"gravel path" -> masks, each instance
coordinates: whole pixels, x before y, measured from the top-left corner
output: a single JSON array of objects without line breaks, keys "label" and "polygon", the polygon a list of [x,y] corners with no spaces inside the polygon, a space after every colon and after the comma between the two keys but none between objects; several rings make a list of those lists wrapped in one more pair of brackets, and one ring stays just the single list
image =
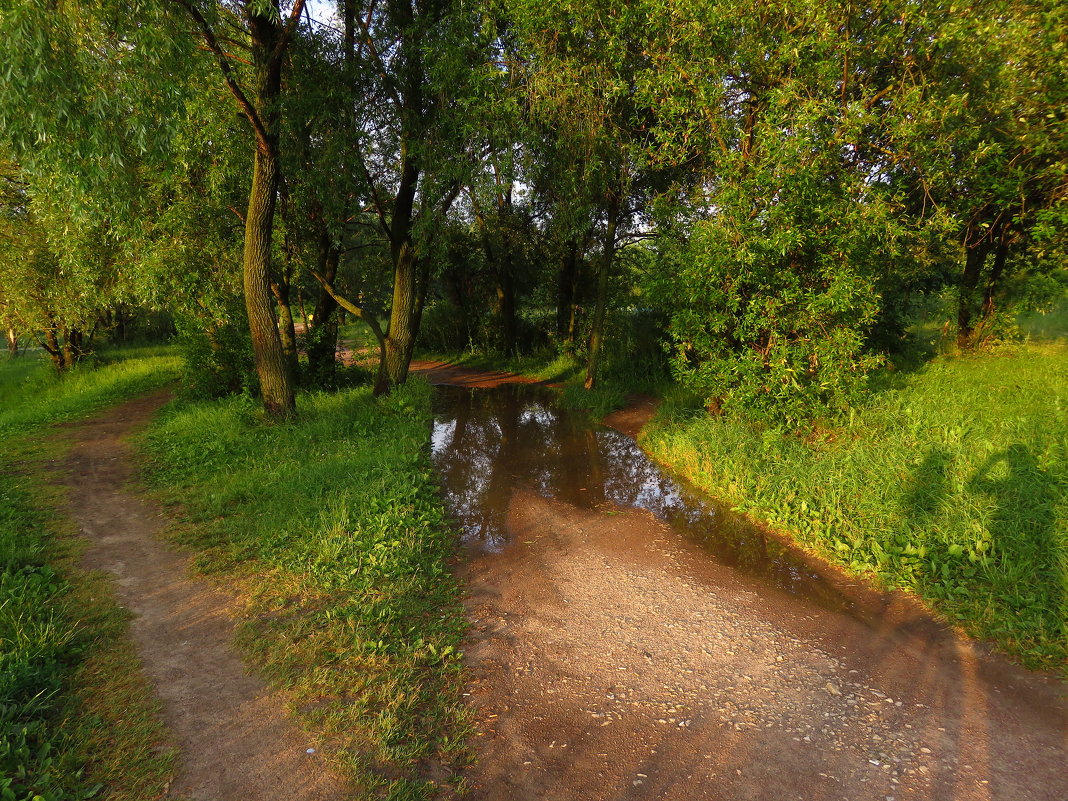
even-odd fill
[{"label": "gravel path", "polygon": [[873,624],[807,604],[715,564],[701,550],[643,511],[584,510],[516,488],[508,511],[512,545],[501,554],[472,555],[462,569],[469,586],[468,612],[473,628],[465,653],[471,680],[468,699],[478,724],[478,761],[468,772],[475,799],[606,799],[819,799],[1064,801],[1068,796],[1066,686],[1051,677],[1025,671],[928,620],[889,619]]}]

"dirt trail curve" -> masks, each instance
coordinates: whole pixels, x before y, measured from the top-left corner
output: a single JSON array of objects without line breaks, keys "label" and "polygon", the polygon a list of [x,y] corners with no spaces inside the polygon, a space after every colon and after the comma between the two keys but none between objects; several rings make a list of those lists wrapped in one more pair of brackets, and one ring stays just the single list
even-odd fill
[{"label": "dirt trail curve", "polygon": [[57,464],[56,482],[68,488],[68,510],[88,542],[83,566],[113,575],[117,599],[134,613],[130,628],[145,670],[163,704],[165,721],[180,749],[178,774],[170,789],[170,796],[202,801],[339,801],[352,796],[345,784],[324,765],[319,755],[306,753],[315,743],[286,718],[282,699],[268,692],[260,680],[246,673],[243,663],[230,646],[235,624],[229,612],[233,600],[201,581],[187,577],[188,560],[159,539],[158,534],[168,523],[159,510],[123,487],[134,474],[131,450],[122,438],[149,419],[169,396],[163,391],[123,404],[95,418],[65,428],[60,436],[72,443],[67,458]]},{"label": "dirt trail curve", "polygon": [[[1063,801],[1068,798],[1068,687],[1051,676],[1026,671],[910,611],[896,599],[883,600],[895,612],[874,625],[796,599],[713,562],[704,551],[643,510],[589,511],[515,487],[507,523],[513,542],[500,554],[471,554],[459,568],[468,585],[467,610],[472,629],[465,647],[470,703],[478,729],[476,763],[467,771],[474,799],[489,801],[695,801],[702,799],[781,801],[828,799],[847,801]],[[652,408],[641,400],[638,409],[609,421],[634,432]],[[495,376],[466,373],[463,385],[493,385]]]}]

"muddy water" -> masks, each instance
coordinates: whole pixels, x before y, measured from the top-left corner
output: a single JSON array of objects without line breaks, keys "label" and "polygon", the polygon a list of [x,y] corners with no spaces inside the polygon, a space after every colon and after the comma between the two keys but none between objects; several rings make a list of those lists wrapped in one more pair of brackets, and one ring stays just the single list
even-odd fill
[{"label": "muddy water", "polygon": [[598,508],[609,514],[625,509],[642,508],[701,545],[713,559],[784,591],[833,610],[857,613],[856,605],[808,564],[802,555],[680,481],[665,474],[625,434],[590,422],[558,405],[556,392],[540,386],[512,384],[490,389],[437,388],[431,449],[449,509],[461,527],[466,546],[474,551],[499,552],[509,545],[508,509],[514,488],[522,488],[584,508]]}]

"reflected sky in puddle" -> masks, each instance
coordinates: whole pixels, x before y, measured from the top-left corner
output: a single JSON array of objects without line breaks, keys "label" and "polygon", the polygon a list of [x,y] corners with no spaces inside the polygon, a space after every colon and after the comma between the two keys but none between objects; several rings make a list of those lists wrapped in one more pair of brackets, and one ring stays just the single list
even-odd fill
[{"label": "reflected sky in puddle", "polygon": [[498,552],[508,544],[507,511],[513,489],[519,487],[584,508],[642,508],[702,545],[717,561],[764,580],[796,596],[806,597],[825,607],[844,610],[853,605],[780,542],[662,472],[627,435],[590,422],[557,406],[557,393],[541,386],[513,384],[491,389],[437,387],[431,450],[447,506],[461,528],[466,546],[476,550]]}]

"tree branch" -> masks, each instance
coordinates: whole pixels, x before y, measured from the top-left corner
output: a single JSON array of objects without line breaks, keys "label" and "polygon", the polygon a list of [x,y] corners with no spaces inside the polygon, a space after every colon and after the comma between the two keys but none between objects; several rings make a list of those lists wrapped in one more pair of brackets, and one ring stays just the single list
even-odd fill
[{"label": "tree branch", "polygon": [[277,60],[281,58],[284,52],[289,45],[292,39],[304,8],[306,0],[295,0],[293,7],[287,20],[280,36],[270,56],[271,60]]},{"label": "tree branch", "polygon": [[258,141],[261,146],[266,146],[268,141],[267,131],[255,108],[249,100],[239,85],[227,59],[227,55],[222,49],[210,25],[207,20],[191,0],[171,0],[186,10],[199,27],[209,50],[215,55],[217,63],[227,85],[241,109],[250,122],[254,130]]},{"label": "tree branch", "polygon": [[377,319],[370,313],[340,295],[327,279],[314,270],[310,270],[311,274],[315,277],[326,292],[340,306],[350,313],[364,321],[373,332],[383,353],[385,348],[385,335]]}]

